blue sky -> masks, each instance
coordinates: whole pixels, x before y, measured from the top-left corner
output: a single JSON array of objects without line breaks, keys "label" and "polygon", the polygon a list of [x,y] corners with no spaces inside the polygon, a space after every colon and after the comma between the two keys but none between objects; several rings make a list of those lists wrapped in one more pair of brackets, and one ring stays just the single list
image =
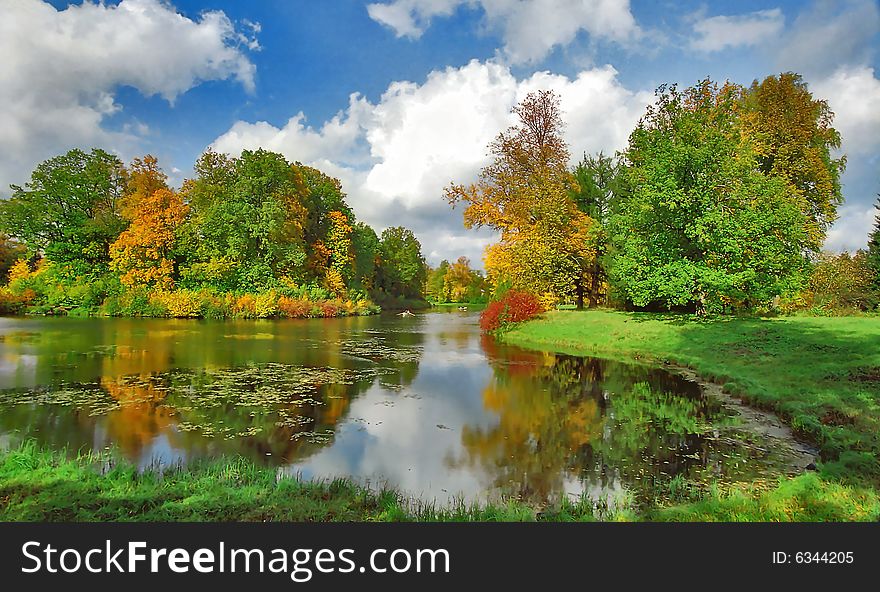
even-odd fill
[{"label": "blue sky", "polygon": [[877,50],[880,39],[880,10],[877,0],[692,2],[604,0],[458,0],[198,1],[125,0],[103,4],[33,0],[1,0],[0,49],[8,65],[0,70],[0,143],[0,184],[22,183],[35,163],[75,146],[104,146],[126,157],[155,153],[176,184],[190,173],[193,161],[208,145],[232,153],[262,145],[340,177],[358,216],[378,228],[402,223],[416,230],[431,263],[465,254],[477,263],[492,233],[467,231],[441,198],[444,184],[471,179],[486,161],[486,143],[511,122],[508,110],[531,89],[552,88],[561,94],[573,153],[619,150],[659,83],[691,84],[704,76],[743,83],[788,69],[802,73],[815,94],[830,101],[848,158],[841,218],[829,235],[828,248],[849,250],[863,246],[873,217],[872,203],[880,185],[880,91]]}]

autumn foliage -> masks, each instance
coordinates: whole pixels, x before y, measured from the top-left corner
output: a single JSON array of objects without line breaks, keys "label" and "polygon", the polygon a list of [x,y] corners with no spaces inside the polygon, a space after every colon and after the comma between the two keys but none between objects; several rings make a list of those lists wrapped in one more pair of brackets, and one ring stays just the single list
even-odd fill
[{"label": "autumn foliage", "polygon": [[531,292],[510,290],[499,300],[491,302],[480,315],[480,326],[483,331],[490,332],[502,329],[509,324],[522,322],[531,319],[545,311],[539,297]]},{"label": "autumn foliage", "polygon": [[131,212],[132,218],[129,228],[120,234],[117,240],[110,247],[111,269],[120,273],[120,280],[124,286],[153,285],[168,289],[173,285],[173,263],[169,256],[175,240],[175,230],[185,219],[188,208],[179,195],[168,189],[158,189],[138,202]]}]

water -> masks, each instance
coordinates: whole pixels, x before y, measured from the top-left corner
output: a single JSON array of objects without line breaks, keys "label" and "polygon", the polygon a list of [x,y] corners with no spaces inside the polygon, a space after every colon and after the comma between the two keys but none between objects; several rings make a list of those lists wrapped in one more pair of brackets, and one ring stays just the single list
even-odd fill
[{"label": "water", "polygon": [[595,498],[654,496],[655,487],[677,475],[704,481],[750,481],[795,471],[800,460],[786,440],[752,428],[741,420],[736,408],[704,393],[698,384],[662,369],[506,347],[479,333],[476,312],[428,312],[407,319],[392,315],[325,320],[213,322],[189,320],[33,318],[0,318],[0,445],[11,446],[30,437],[45,445],[76,451],[110,451],[142,466],[182,464],[192,459],[236,454],[305,478],[350,477],[362,483],[387,484],[425,501],[481,500],[511,497],[538,503],[585,493]]}]

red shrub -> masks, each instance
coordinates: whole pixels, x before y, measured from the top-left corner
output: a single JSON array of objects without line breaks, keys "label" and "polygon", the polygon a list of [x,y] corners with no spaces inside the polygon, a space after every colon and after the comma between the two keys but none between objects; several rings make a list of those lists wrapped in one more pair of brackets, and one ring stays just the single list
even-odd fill
[{"label": "red shrub", "polygon": [[312,308],[312,304],[309,300],[291,298],[283,296],[278,299],[278,308],[281,315],[288,318],[306,318],[310,315]]},{"label": "red shrub", "polygon": [[506,324],[523,322],[541,314],[544,310],[538,297],[530,292],[517,291],[511,290],[504,295],[501,300],[491,302],[481,314],[480,321],[480,326],[483,331],[491,332],[500,329]]},{"label": "red shrub", "polygon": [[341,308],[338,301],[332,301],[328,300],[320,303],[320,307],[323,317],[328,318],[339,316]]}]

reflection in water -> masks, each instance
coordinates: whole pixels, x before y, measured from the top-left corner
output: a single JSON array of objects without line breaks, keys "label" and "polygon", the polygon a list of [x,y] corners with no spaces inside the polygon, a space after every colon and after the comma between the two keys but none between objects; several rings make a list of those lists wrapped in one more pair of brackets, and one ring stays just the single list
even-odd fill
[{"label": "reflection in water", "polygon": [[0,319],[0,441],[12,444],[27,438],[68,450],[111,449],[142,466],[237,454],[308,477],[348,476],[363,481],[387,483],[428,500],[481,499],[506,495],[540,503],[567,493],[600,496],[646,493],[654,482],[680,474],[703,479],[747,479],[778,474],[785,461],[769,444],[738,428],[721,403],[704,397],[697,385],[665,371],[606,361],[507,348],[478,333],[476,314],[452,311],[422,314],[412,318],[389,316],[302,321],[228,322],[121,319]]}]

